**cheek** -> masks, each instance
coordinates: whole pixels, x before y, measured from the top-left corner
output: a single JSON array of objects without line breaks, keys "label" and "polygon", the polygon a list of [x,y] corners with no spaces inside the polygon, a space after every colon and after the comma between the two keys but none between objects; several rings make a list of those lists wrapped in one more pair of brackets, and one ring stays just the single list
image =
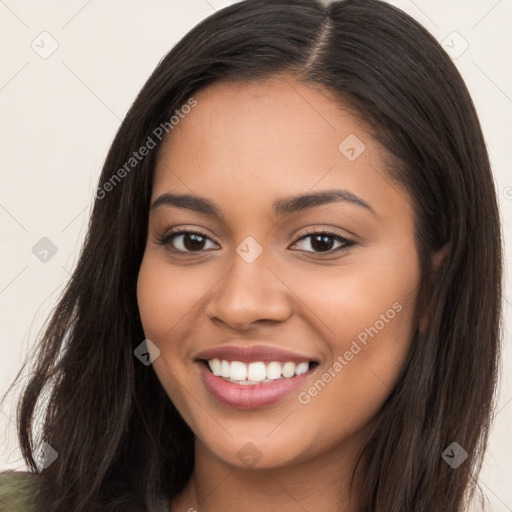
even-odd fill
[{"label": "cheek", "polygon": [[[394,388],[405,363],[416,327],[415,312],[420,273],[415,251],[411,249],[409,258],[398,258],[396,250],[377,253],[366,260],[362,258],[352,265],[335,270],[336,278],[327,275],[315,281],[314,294],[309,286],[306,296],[306,285],[297,295],[309,297],[308,305],[318,316],[316,324],[322,328],[331,356],[314,382],[296,398],[305,406],[304,413],[310,418],[323,416],[325,420],[324,427],[334,433],[339,429],[339,417],[345,418],[343,427],[346,432],[352,432],[374,416]],[[304,276],[304,286],[308,279]]]},{"label": "cheek", "polygon": [[197,283],[191,282],[189,274],[182,270],[173,270],[162,258],[155,255],[149,247],[145,254],[139,271],[137,285],[137,300],[145,337],[153,342],[160,349],[161,353],[152,363],[152,367],[163,388],[186,419],[187,423],[194,428],[195,422],[184,388],[184,383],[189,376],[181,363],[180,352],[183,348],[181,343],[172,341],[179,341],[183,335],[184,327],[187,322],[187,314],[193,314],[193,308],[197,306],[199,298],[194,295],[198,292]]},{"label": "cheek", "polygon": [[146,337],[161,343],[166,339],[179,339],[180,328],[187,322],[187,315],[193,315],[196,308],[201,304],[201,300],[211,285],[208,280],[207,274],[187,267],[175,268],[168,264],[162,256],[155,255],[149,248],[143,259],[139,272],[137,284],[137,297],[139,310]]},{"label": "cheek", "polygon": [[353,257],[347,265],[335,269],[332,276],[326,275],[318,287],[315,299],[315,311],[321,312],[322,319],[331,329],[339,343],[333,343],[336,353],[342,353],[349,349],[346,345],[347,340],[359,339],[362,343],[377,336],[394,345],[407,344],[414,326],[417,295],[421,277],[419,259],[410,235],[406,233],[393,242],[363,249]]},{"label": "cheek", "polygon": [[379,265],[370,265],[366,262],[329,269],[323,272],[315,271],[314,276],[304,271],[293,279],[294,291],[306,306],[302,313],[323,332],[332,356],[342,354],[349,350],[353,341],[358,340],[362,346],[378,335],[380,340],[386,340],[394,345],[400,345],[401,340],[408,340],[414,327],[414,318],[419,281],[419,274],[415,265],[401,265],[402,270],[395,264],[386,265],[381,261]]}]

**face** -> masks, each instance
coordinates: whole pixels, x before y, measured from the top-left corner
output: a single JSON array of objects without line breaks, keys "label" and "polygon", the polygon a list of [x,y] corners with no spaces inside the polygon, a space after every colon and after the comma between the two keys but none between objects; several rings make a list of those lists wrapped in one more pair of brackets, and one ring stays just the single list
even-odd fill
[{"label": "face", "polygon": [[154,176],[147,243],[138,279],[138,302],[145,336],[161,350],[152,365],[164,389],[193,431],[204,454],[230,465],[269,468],[295,464],[344,449],[369,426],[401,374],[416,327],[415,307],[420,279],[419,260],[414,240],[413,205],[405,190],[385,173],[383,149],[324,87],[300,84],[285,76],[254,84],[216,83],[193,95],[197,102],[172,130],[160,153]]}]

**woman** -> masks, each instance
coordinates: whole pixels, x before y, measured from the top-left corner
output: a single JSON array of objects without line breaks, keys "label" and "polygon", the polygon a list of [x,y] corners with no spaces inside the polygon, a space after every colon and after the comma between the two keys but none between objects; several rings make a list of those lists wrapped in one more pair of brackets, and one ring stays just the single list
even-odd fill
[{"label": "woman", "polygon": [[[435,39],[407,14],[379,0],[339,1],[326,5],[314,0],[247,0],[219,11],[196,26],[163,59],[140,92],[116,135],[101,175],[89,229],[79,263],[40,342],[35,371],[20,400],[18,428],[22,452],[32,473],[13,476],[32,490],[25,498],[39,511],[225,510],[394,511],[462,511],[473,493],[488,435],[498,368],[501,291],[501,249],[499,217],[490,166],[478,118],[461,76]],[[31,431],[37,400],[47,384],[53,386],[42,432],[45,445],[38,466]],[[14,493],[4,490],[4,503]]]}]

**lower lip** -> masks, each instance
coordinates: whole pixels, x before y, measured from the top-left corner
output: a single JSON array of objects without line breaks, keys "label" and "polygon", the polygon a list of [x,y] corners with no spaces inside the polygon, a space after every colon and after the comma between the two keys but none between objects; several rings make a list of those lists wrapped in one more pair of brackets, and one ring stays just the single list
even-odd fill
[{"label": "lower lip", "polygon": [[232,383],[214,375],[203,363],[198,363],[204,383],[211,394],[220,402],[231,407],[248,408],[255,408],[267,406],[276,403],[301,386],[310,375],[314,371],[316,367],[303,374],[289,378],[283,378],[274,380],[269,382],[251,385],[243,385]]}]

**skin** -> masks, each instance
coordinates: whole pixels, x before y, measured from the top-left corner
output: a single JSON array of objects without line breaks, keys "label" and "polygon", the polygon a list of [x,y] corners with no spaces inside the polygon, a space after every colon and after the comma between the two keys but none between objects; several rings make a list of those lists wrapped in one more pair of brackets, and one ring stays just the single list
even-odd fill
[{"label": "skin", "polygon": [[[223,220],[190,210],[165,205],[150,211],[147,243],[138,279],[138,301],[145,334],[161,351],[152,365],[164,389],[196,436],[196,467],[187,488],[171,503],[171,511],[239,510],[241,502],[247,512],[275,509],[285,511],[356,511],[357,491],[349,498],[349,476],[378,412],[401,374],[417,324],[416,305],[420,280],[420,264],[414,240],[413,204],[405,190],[385,173],[385,152],[325,87],[301,84],[284,75],[257,83],[215,83],[194,95],[198,103],[170,133],[161,151],[155,171],[151,202],[166,192],[194,194],[208,198],[222,210]],[[194,357],[201,350],[219,345],[254,344],[254,340],[310,356],[320,364],[304,385],[275,404],[255,409],[232,408],[215,400],[203,384]],[[334,202],[278,218],[270,207],[276,198],[332,189],[346,189],[368,203],[373,211],[348,201]],[[331,369],[339,356],[343,357],[361,332],[370,327],[398,303],[402,309],[377,332],[339,372]],[[355,243],[342,250],[335,250],[343,244],[330,237],[325,245],[314,244],[314,236],[299,240],[310,229],[320,233],[327,228]],[[194,245],[189,237],[178,236],[165,247],[156,242],[171,229],[192,228],[208,238]],[[248,235],[255,239],[264,251],[253,263],[247,263],[235,250]],[[365,143],[365,150],[352,162],[337,147],[351,133]],[[298,401],[298,392],[306,392],[330,368],[335,376],[305,404]],[[248,467],[237,454],[248,443],[252,443],[261,459]],[[189,252],[182,255],[171,252],[170,247]]]}]

